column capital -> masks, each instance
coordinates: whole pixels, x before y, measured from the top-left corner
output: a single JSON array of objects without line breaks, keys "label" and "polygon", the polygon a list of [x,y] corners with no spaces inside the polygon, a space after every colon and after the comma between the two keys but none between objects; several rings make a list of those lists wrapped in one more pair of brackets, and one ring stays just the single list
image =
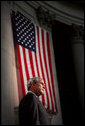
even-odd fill
[{"label": "column capital", "polygon": [[47,8],[47,10],[45,10],[40,6],[36,9],[36,13],[37,19],[40,25],[44,25],[48,28],[52,28],[52,24],[54,20],[56,15],[54,14],[56,13],[50,14],[50,12]]},{"label": "column capital", "polygon": [[84,44],[84,27],[80,25],[78,25],[72,24],[72,43],[80,43]]}]

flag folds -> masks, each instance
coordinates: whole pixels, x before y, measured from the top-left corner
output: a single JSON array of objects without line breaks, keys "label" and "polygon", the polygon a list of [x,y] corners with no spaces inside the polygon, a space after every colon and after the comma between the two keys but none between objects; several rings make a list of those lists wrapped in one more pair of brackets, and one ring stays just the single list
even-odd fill
[{"label": "flag folds", "polygon": [[45,87],[46,87],[45,91],[43,95],[39,97],[40,102],[41,101],[45,108],[54,112],[57,112],[57,107],[54,86],[53,73],[51,60],[51,56],[50,43],[49,32],[42,28],[34,24],[28,19],[21,14],[22,13],[17,12],[13,12],[12,15],[13,28],[14,36],[14,40],[16,44],[17,51],[17,55],[19,64],[20,74],[21,80],[21,84],[23,96],[27,93],[27,81],[32,77],[39,76],[37,77],[42,77],[45,83]]}]

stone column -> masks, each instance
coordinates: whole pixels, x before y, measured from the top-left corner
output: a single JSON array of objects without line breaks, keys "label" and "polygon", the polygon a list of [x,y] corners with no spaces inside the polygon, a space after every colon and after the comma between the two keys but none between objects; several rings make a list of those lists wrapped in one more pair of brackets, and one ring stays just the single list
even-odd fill
[{"label": "stone column", "polygon": [[16,71],[15,56],[13,40],[13,36],[11,23],[10,12],[10,6],[9,2],[5,1],[1,1],[1,124],[4,125],[15,125],[16,123],[16,121],[14,111],[14,107],[18,106],[19,101],[18,96],[17,80]]},{"label": "stone column", "polygon": [[76,25],[72,25],[72,42],[71,40],[72,44],[71,42],[72,46],[72,50],[74,63],[76,76],[78,90],[80,103],[81,107],[82,116],[84,116],[84,28],[81,26]]}]

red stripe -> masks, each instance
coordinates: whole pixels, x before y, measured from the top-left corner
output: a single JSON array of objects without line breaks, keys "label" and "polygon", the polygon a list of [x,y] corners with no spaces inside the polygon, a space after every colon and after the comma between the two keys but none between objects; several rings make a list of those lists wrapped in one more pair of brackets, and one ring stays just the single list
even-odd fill
[{"label": "red stripe", "polygon": [[49,88],[50,95],[52,104],[52,111],[53,109],[53,103],[51,91],[49,78],[47,67],[46,58],[45,50],[44,39],[44,30],[42,28],[42,43],[43,53],[45,66],[47,76],[48,84],[47,84]]},{"label": "red stripe", "polygon": [[38,77],[40,77],[39,71],[37,58],[36,53],[34,54],[35,58],[36,66]]},{"label": "red stripe", "polygon": [[52,67],[51,60],[50,48],[49,41],[49,35],[47,31],[46,35],[47,41],[47,43],[48,47],[47,45],[48,54],[48,58],[50,70],[52,83],[53,91],[54,98],[56,111],[57,111],[57,108],[55,96],[54,86],[53,79]]},{"label": "red stripe", "polygon": [[22,47],[23,51],[23,55],[24,59],[25,68],[27,80],[29,79],[29,74],[28,70],[26,57],[25,49],[26,48]]},{"label": "red stripe", "polygon": [[18,58],[20,71],[21,77],[20,75],[21,79],[21,83],[23,96],[25,95],[25,90],[24,83],[23,74],[21,62],[21,58],[20,54],[19,45],[17,44],[16,43],[17,51]]},{"label": "red stripe", "polygon": [[28,50],[30,63],[31,68],[32,72],[32,77],[35,77],[35,73],[33,63],[32,55],[32,51]]}]

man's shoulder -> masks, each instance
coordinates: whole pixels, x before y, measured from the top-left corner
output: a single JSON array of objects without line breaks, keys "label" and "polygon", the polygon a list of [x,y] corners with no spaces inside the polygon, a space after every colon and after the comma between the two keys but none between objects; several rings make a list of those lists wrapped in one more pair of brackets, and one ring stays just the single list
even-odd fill
[{"label": "man's shoulder", "polygon": [[37,102],[37,98],[36,97],[33,93],[30,92],[26,94],[21,100],[19,106],[20,106],[24,104],[25,104],[25,105],[29,103],[30,104],[28,105],[33,104]]},{"label": "man's shoulder", "polygon": [[35,95],[36,97],[36,94],[34,92],[30,91],[29,92],[28,90],[27,95]]},{"label": "man's shoulder", "polygon": [[26,97],[36,98],[36,96],[33,92],[29,91],[26,95]]},{"label": "man's shoulder", "polygon": [[24,101],[28,100],[31,101],[32,100],[36,100],[36,95],[33,93],[32,92],[28,92],[23,98],[22,100],[26,100]]}]

